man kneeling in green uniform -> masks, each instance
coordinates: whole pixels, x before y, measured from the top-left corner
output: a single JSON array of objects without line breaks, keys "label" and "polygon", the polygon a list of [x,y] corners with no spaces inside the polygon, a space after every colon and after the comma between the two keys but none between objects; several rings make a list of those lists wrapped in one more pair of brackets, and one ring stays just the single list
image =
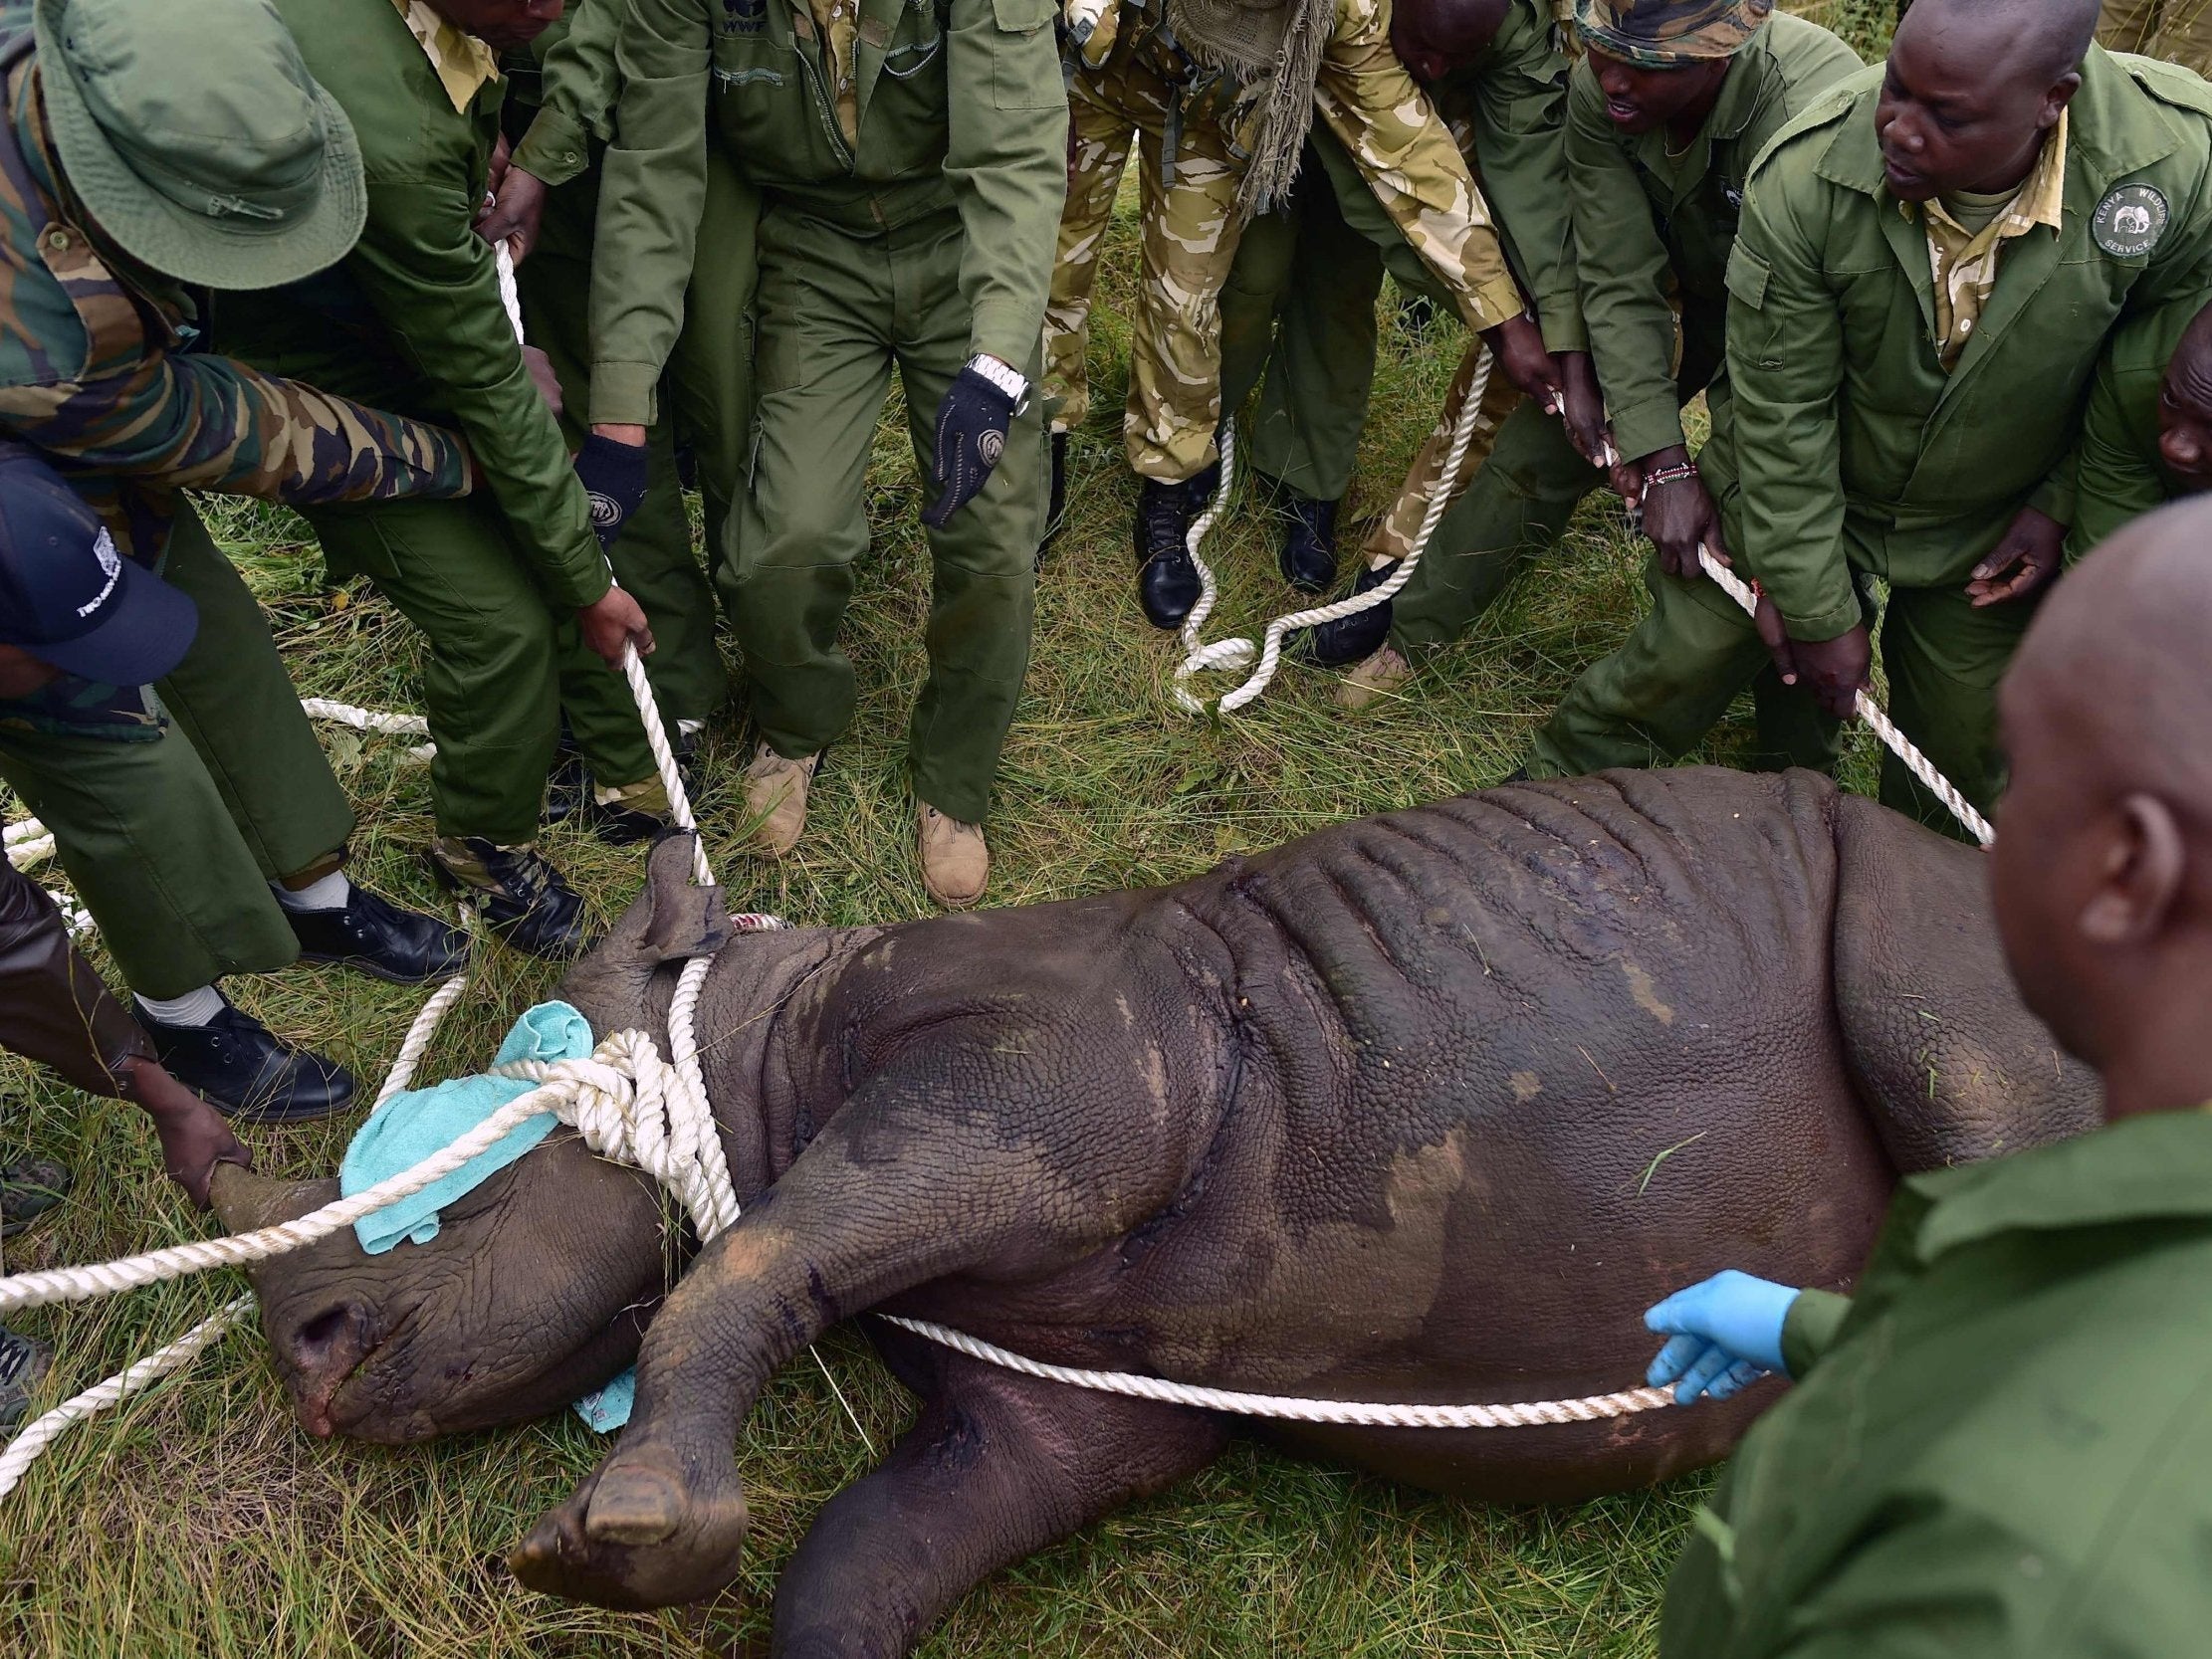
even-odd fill
[{"label": "man kneeling in green uniform", "polygon": [[[1915,0],[1884,69],[1846,81],[1778,136],[1754,166],[1728,271],[1727,354],[1741,507],[1731,556],[1772,601],[1766,636],[1785,678],[1808,684],[1831,715],[1848,715],[1872,668],[1860,583],[1871,576],[1889,584],[1881,637],[1893,717],[1968,799],[1987,810],[2003,781],[1994,735],[1994,689],[2059,560],[2073,513],[2081,407],[2110,331],[2133,316],[2212,289],[2212,89],[2187,72],[2094,47],[2095,0]],[[1653,611],[1617,658],[1595,666],[1568,700],[1587,729],[1603,726],[1660,758],[1679,752],[1768,662],[1753,626],[1708,610],[1689,631],[1663,606]],[[1947,810],[1892,758],[1883,764],[1883,801],[1956,835]]]},{"label": "man kneeling in green uniform", "polygon": [[524,46],[561,12],[556,0],[275,0],[303,55],[348,114],[362,150],[368,189],[367,225],[352,255],[321,279],[218,311],[223,343],[261,366],[461,430],[485,482],[472,501],[310,511],[332,572],[363,575],[427,637],[422,696],[436,750],[430,778],[437,823],[433,865],[514,947],[553,957],[573,953],[585,937],[581,901],[535,845],[563,710],[599,785],[592,805],[609,840],[636,840],[660,826],[668,805],[619,664],[625,642],[651,649],[645,618],[634,599],[614,586],[555,419],[535,385],[502,301],[493,251],[472,228],[485,200],[504,93],[493,48]]},{"label": "man kneeling in green uniform", "polygon": [[2068,547],[2069,562],[2078,561],[2129,521],[2183,496],[2212,490],[2212,308],[2198,309],[2192,297],[2128,324],[2113,335],[2093,387],[2085,416],[2078,479],[2078,508]]},{"label": "man kneeling in green uniform", "polygon": [[1734,1392],[1764,1370],[1802,1378],[1748,1434],[1670,1579],[1661,1627],[1661,1659],[1939,1655],[1949,1659],[2157,1659],[2205,1650],[2212,1605],[2204,1555],[2212,1514],[2212,1025],[2204,1017],[2205,964],[2212,959],[2212,686],[2202,669],[2212,622],[2212,506],[2190,503],[2137,522],[2067,577],[2029,631],[1999,700],[2012,775],[1990,868],[1997,921],[2023,996],[2066,1048],[2102,1072],[2108,1127],[2072,1142],[1905,1180],[1853,1300],[1726,1273],[1659,1303],[1646,1322],[1670,1338],[1651,1375],[1682,1398]]},{"label": "man kneeling in green uniform", "polygon": [[837,635],[868,533],[865,470],[895,364],[903,381],[915,464],[936,486],[926,513],[935,590],[925,636],[932,668],[912,716],[910,747],[923,884],[941,906],[972,906],[985,893],[990,865],[982,824],[1027,664],[1043,498],[1041,411],[1032,396],[1066,163],[1067,110],[1048,0],[636,0],[620,46],[625,83],[603,184],[594,268],[595,356],[650,362],[654,315],[668,315],[691,277],[712,140],[761,191],[758,400],[752,481],[742,503],[735,610],[761,740],[744,788],[766,845],[788,853],[803,831],[808,785],[826,747],[850,723],[857,687]]}]

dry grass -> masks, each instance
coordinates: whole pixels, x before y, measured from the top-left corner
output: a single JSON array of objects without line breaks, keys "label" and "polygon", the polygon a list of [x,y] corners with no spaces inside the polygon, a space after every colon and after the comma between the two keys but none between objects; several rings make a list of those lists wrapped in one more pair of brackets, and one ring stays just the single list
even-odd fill
[{"label": "dry grass", "polygon": [[[772,1389],[745,1432],[757,1546],[742,1583],[704,1612],[616,1616],[523,1593],[497,1563],[534,1518],[588,1472],[603,1444],[569,1419],[405,1451],[312,1443],[292,1426],[259,1343],[241,1334],[175,1382],[63,1441],[0,1512],[0,1650],[13,1655],[701,1655],[757,1651],[775,1574],[821,1501],[867,1468],[867,1455],[812,1366],[793,1366]],[[993,821],[996,903],[1018,904],[1179,877],[1343,817],[1438,797],[1497,779],[1579,668],[1610,648],[1638,614],[1638,556],[1617,514],[1591,503],[1558,551],[1403,697],[1353,723],[1334,709],[1331,676],[1291,664],[1255,710],[1218,724],[1178,716],[1165,697],[1172,652],[1138,620],[1129,591],[1129,484],[1116,437],[1127,297],[1109,286],[1094,341],[1101,419],[1078,437],[1074,518],[1041,582],[1035,659]],[[1700,1483],[1559,1511],[1513,1511],[1436,1500],[1243,1445],[1203,1477],[1002,1574],[967,1598],[924,1650],[933,1655],[1476,1655],[1534,1659],[1649,1652],[1659,1591]],[[854,728],[825,773],[803,855],[778,869],[731,844],[741,731],[713,731],[702,808],[717,866],[745,904],[835,925],[923,915],[900,763],[926,571],[901,435],[886,425],[871,508],[878,542],[848,629],[865,693]],[[151,1141],[125,1107],[89,1101],[16,1063],[0,1059],[0,1161],[32,1150],[71,1162],[82,1186],[66,1210],[11,1251],[11,1268],[105,1258],[208,1230],[161,1178]],[[269,604],[303,690],[387,708],[410,708],[416,641],[363,589],[326,590],[311,548],[287,516],[234,505],[214,511],[215,526]],[[383,891],[434,902],[418,853],[428,832],[425,772],[394,741],[331,731],[332,756],[361,812],[357,871]],[[421,995],[301,968],[232,988],[271,1023],[377,1076]],[[55,1390],[71,1392],[154,1347],[237,1292],[207,1281],[19,1320],[62,1348]],[[1353,511],[1379,513],[1428,421],[1458,349],[1389,336]],[[469,1071],[553,972],[493,948],[481,954],[475,1003],[447,1025],[431,1072]],[[1226,619],[1253,627],[1284,605],[1264,527],[1248,513],[1216,540]],[[879,1446],[897,1431],[908,1405],[855,1337],[838,1333],[823,1350]],[[561,829],[550,847],[606,916],[635,890],[641,861]],[[263,1168],[309,1175],[332,1169],[350,1124],[248,1134]],[[1746,735],[1738,725],[1715,734],[1719,756]],[[1847,0],[1843,12],[1872,15],[1887,0]]]}]

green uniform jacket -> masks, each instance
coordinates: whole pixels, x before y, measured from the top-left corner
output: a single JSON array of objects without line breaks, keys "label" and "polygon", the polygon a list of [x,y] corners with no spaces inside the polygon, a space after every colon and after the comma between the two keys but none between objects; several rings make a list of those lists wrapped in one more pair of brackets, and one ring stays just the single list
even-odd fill
[{"label": "green uniform jacket", "polygon": [[1569,198],[1565,134],[1569,61],[1547,0],[1514,0],[1497,35],[1481,55],[1431,90],[1435,103],[1470,161],[1517,276],[1528,292],[1548,349],[1557,352],[1587,350]]},{"label": "green uniform jacket", "polygon": [[2112,336],[2091,391],[2080,450],[2077,514],[2068,547],[2068,563],[2074,563],[2130,520],[2175,499],[2176,490],[2161,461],[2159,409],[2166,369],[2198,311],[2193,301],[2181,301],[2128,323]]},{"label": "green uniform jacket", "polygon": [[873,236],[955,207],[966,235],[958,287],[971,311],[971,348],[1020,366],[1037,354],[1065,185],[1067,102],[1053,30],[1054,0],[860,0],[856,145],[848,146],[838,125],[817,32],[803,0],[634,0],[617,49],[623,83],[615,140],[605,162],[593,284],[593,420],[651,422],[656,385],[679,330],[705,189],[709,124],[772,209],[785,206],[857,236]]},{"label": "green uniform jacket", "polygon": [[1664,128],[1641,136],[1624,133],[1605,113],[1605,97],[1587,60],[1575,68],[1568,103],[1565,139],[1587,331],[1620,453],[1633,461],[1685,442],[1675,368],[1675,300],[1681,305],[1683,332],[1695,348],[1716,355],[1726,324],[1726,271],[1752,165],[1774,136],[1824,92],[1864,67],[1854,52],[1829,31],[1785,13],[1760,28],[1736,55],[1713,110],[1685,153],[1670,156]]},{"label": "green uniform jacket", "polygon": [[2200,1112],[2142,1117],[2057,1146],[1904,1181],[1854,1303],[1810,1292],[1792,1309],[1784,1352],[1801,1381],[1747,1436],[1670,1581],[1661,1628],[1662,1659],[2149,1659],[2203,1653],[2212,1642],[2212,1117]]},{"label": "green uniform jacket", "polygon": [[231,358],[194,351],[199,319],[183,290],[142,270],[111,265],[62,179],[44,121],[27,5],[0,7],[0,431],[43,450],[103,515],[120,545],[144,563],[158,562],[179,492],[188,488],[245,495],[302,506],[410,496],[457,497],[469,492],[465,451],[452,434],[260,373]]},{"label": "green uniform jacket", "polygon": [[[1909,587],[1960,585],[2024,507],[2072,523],[2081,409],[2106,336],[2120,320],[2184,296],[2212,294],[2212,88],[2185,70],[2091,49],[2072,107],[2062,235],[2042,226],[2005,245],[1993,296],[1954,373],[1944,374],[1934,349],[1932,278],[1924,228],[1886,189],[1874,123],[1881,71],[1851,79],[1788,127],[1754,166],[1739,237],[1729,261],[1727,354],[1736,395],[1734,432],[1743,490],[1742,559],[1773,596],[1794,638],[1830,640],[1861,622],[1853,566]],[[2100,243],[2153,202],[2166,217],[2145,251],[2110,251]]]},{"label": "green uniform jacket", "polygon": [[393,7],[356,0],[277,0],[314,76],[339,100],[362,148],[368,195],[367,225],[355,250],[332,274],[223,309],[225,341],[271,369],[456,427],[463,433],[521,552],[553,605],[575,609],[603,597],[610,579],[558,427],[528,373],[500,295],[493,251],[471,228],[483,198],[505,85],[491,82],[464,113],[455,111],[429,61]]},{"label": "green uniform jacket", "polygon": [[554,187],[579,176],[589,163],[589,142],[610,137],[610,116],[620,88],[615,47],[624,9],[623,0],[576,0],[524,51],[508,53],[502,65],[511,82],[510,97],[536,110],[524,138],[513,147],[512,163]]}]

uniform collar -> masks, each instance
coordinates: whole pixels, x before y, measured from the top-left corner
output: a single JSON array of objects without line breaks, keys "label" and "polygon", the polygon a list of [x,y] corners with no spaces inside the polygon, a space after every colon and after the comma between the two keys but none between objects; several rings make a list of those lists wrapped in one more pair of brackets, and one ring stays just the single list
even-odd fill
[{"label": "uniform collar", "polygon": [[1967,1167],[1910,1177],[1908,1183],[1928,1206],[1915,1235],[1915,1252],[1924,1264],[1962,1247],[2010,1232],[2051,1232],[2139,1221],[2212,1219],[2212,1108],[2147,1115],[2058,1144]]},{"label": "uniform collar", "polygon": [[[2082,68],[2083,84],[2067,108],[2068,158],[2076,164],[2058,171],[2062,184],[2070,172],[2099,197],[2110,180],[2152,165],[2174,151],[2179,141],[2169,118],[2144,119],[2134,105],[2150,103],[2127,70],[2101,47],[2093,47]],[[1887,197],[1885,174],[1874,124],[1883,69],[1878,64],[1844,85],[1852,104],[1821,157],[1816,170],[1822,178],[1879,199]]]},{"label": "uniform collar", "polygon": [[1772,26],[1771,18],[1753,33],[1731,59],[1730,68],[1714,105],[1699,136],[1714,143],[1738,138],[1757,112],[1764,80],[1759,61],[1765,59],[1768,37]]},{"label": "uniform collar", "polygon": [[484,87],[500,78],[497,56],[488,45],[449,22],[426,0],[392,0],[407,29],[424,52],[457,113],[465,113]]}]

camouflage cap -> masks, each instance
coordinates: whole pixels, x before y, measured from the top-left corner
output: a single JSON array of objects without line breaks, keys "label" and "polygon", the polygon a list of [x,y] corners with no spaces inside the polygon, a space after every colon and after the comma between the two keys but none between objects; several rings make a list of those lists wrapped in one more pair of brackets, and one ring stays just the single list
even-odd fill
[{"label": "camouflage cap", "polygon": [[365,220],[366,198],[358,145],[342,109],[313,78],[271,0],[35,0],[34,20],[40,85],[52,139],[68,181],[105,234],[125,253],[167,276],[219,289],[250,290],[289,284],[336,262],[350,250]]},{"label": "camouflage cap", "polygon": [[1646,69],[1672,69],[1734,56],[1773,15],[1775,0],[1576,0],[1576,28],[1586,46],[1627,63]]}]

